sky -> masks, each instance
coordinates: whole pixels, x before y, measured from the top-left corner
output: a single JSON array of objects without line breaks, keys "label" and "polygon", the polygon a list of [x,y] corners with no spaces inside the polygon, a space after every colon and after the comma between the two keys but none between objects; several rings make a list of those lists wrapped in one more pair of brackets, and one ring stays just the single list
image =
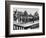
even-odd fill
[{"label": "sky", "polygon": [[17,7],[12,10],[16,11],[16,8],[18,12],[19,11],[24,12],[26,10],[28,14],[30,14],[35,15],[33,14],[37,11],[38,13],[39,9],[37,8],[17,8]]}]

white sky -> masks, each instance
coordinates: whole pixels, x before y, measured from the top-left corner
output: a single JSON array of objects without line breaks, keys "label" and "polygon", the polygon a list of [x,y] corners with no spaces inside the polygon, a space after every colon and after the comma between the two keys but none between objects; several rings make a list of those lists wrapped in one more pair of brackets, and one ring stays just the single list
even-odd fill
[{"label": "white sky", "polygon": [[24,12],[26,10],[28,14],[30,14],[34,15],[35,12],[40,10],[37,8],[19,8],[17,7],[12,10],[16,11],[17,8],[17,11]]}]

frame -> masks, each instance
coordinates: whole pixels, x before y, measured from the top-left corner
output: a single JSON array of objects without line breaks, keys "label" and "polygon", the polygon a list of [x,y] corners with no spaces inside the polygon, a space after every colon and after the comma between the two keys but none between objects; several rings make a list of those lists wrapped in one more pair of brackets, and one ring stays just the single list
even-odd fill
[{"label": "frame", "polygon": [[[26,2],[14,1],[5,1],[5,36],[8,37],[16,37],[20,36],[18,37],[23,36],[34,36],[41,35],[45,35],[45,3],[37,2]],[[10,4],[12,6],[12,4],[14,8],[15,5],[26,5],[29,6],[27,5],[31,6],[29,5],[36,6],[42,6],[42,15],[41,13],[42,17],[42,32],[35,33],[31,33],[21,34],[10,34]],[[35,27],[40,27],[38,26],[37,26]],[[34,27],[33,27],[31,28],[36,28]],[[21,7],[23,6],[19,6]],[[16,7],[17,7],[18,6],[16,6]],[[15,7],[15,9],[16,9],[16,8]],[[20,9],[20,8],[19,7],[19,9]],[[27,21],[26,20],[26,22],[27,22]],[[34,22],[34,21],[33,20],[33,22]],[[21,27],[21,26],[20,25],[20,27]],[[24,28],[25,30],[25,27]],[[15,30],[15,32],[16,32],[16,31]],[[11,7],[11,8],[12,8],[12,7]]]}]

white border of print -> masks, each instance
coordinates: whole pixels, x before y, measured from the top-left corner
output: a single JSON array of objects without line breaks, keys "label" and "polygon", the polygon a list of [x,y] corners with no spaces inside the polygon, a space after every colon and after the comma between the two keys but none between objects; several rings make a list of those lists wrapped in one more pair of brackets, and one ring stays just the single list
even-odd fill
[{"label": "white border of print", "polygon": [[[38,33],[42,32],[42,14],[43,16],[42,11],[42,6],[28,6],[24,5],[26,6],[22,5],[10,5],[10,34],[21,34],[32,33]],[[35,29],[29,30],[13,30],[13,8],[17,8],[15,7],[24,8],[38,8],[39,10],[39,17],[40,15],[39,20],[40,18],[39,23],[39,29]]]}]

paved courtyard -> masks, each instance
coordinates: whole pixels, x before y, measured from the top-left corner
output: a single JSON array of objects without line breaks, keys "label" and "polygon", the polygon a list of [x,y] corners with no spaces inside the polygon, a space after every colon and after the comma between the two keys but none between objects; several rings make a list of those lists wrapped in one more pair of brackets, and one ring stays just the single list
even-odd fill
[{"label": "paved courtyard", "polygon": [[35,25],[33,24],[37,24],[39,23],[38,19],[37,21],[34,21],[34,23],[33,22],[23,23],[18,23],[15,21],[12,23],[14,24],[25,27]]}]

